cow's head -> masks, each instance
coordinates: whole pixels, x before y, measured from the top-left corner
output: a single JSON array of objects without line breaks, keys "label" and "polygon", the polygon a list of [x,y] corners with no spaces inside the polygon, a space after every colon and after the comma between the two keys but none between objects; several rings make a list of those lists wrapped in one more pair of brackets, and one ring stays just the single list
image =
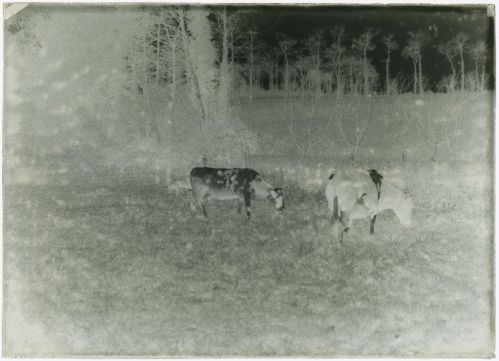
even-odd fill
[{"label": "cow's head", "polygon": [[283,197],[283,193],[281,188],[273,188],[269,183],[264,180],[259,173],[255,178],[253,182],[251,182],[251,187],[254,192],[255,197],[262,199],[266,198],[270,200],[274,205],[277,210],[281,210],[285,209]]},{"label": "cow's head", "polygon": [[285,207],[282,188],[274,188],[269,192],[269,196],[268,197],[274,205],[275,207],[278,211],[282,211]]}]

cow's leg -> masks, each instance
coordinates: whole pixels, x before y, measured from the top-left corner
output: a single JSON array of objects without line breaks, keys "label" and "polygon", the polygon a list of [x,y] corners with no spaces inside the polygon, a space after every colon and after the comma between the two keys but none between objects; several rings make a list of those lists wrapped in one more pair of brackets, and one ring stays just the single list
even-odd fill
[{"label": "cow's leg", "polygon": [[370,230],[369,234],[374,234],[374,226],[376,219],[377,215],[375,214],[372,218],[371,216],[370,225]]},{"label": "cow's leg", "polygon": [[204,201],[200,203],[200,204],[204,217],[207,218],[208,216],[206,210],[205,203]]},{"label": "cow's leg", "polygon": [[191,181],[192,194],[191,203],[191,209],[193,212],[196,211],[197,206],[199,202],[197,198],[196,185]]},{"label": "cow's leg", "polygon": [[333,204],[333,213],[331,221],[331,224],[334,225],[339,218],[339,212],[338,201],[338,197],[334,197]]},{"label": "cow's leg", "polygon": [[242,211],[242,207],[244,203],[244,200],[243,199],[239,199],[238,202],[237,210],[239,215],[240,215]]},{"label": "cow's leg", "polygon": [[249,192],[245,192],[244,195],[244,201],[246,209],[246,212],[249,219],[251,216],[251,193]]},{"label": "cow's leg", "polygon": [[343,232],[347,233],[350,227],[350,219],[349,215],[345,212],[344,211],[340,211],[339,222],[343,225],[344,229]]},{"label": "cow's leg", "polygon": [[332,233],[335,240],[339,240],[341,244],[342,240],[342,235],[343,227],[341,223],[336,221],[331,227]]},{"label": "cow's leg", "polygon": [[206,192],[202,197],[202,198],[199,203],[203,213],[204,217],[207,218],[208,216],[206,210],[206,203],[209,197],[209,192]]},{"label": "cow's leg", "polygon": [[341,246],[343,243],[344,235],[346,232],[347,234],[350,228],[351,224],[351,222],[350,215],[346,212],[341,211],[340,214],[340,219],[339,219],[342,226],[342,231],[340,235],[340,242]]}]

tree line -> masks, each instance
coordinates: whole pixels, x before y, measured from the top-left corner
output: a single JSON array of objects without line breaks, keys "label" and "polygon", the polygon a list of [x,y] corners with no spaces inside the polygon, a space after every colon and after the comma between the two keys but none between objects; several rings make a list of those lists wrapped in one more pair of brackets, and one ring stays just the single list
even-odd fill
[{"label": "tree line", "polygon": [[[366,95],[376,93],[391,94],[405,92],[422,93],[430,86],[423,67],[423,56],[431,56],[447,63],[449,74],[444,74],[436,86],[439,91],[448,92],[457,90],[480,91],[485,90],[488,79],[485,68],[488,50],[485,42],[481,40],[471,43],[467,35],[461,32],[444,42],[439,43],[428,31],[421,30],[408,33],[406,44],[396,44],[393,34],[383,34],[377,29],[368,28],[357,37],[349,38],[345,26],[337,25],[314,30],[307,36],[301,39],[295,39],[285,34],[276,33],[274,45],[259,38],[259,34],[249,19],[250,11],[221,7],[209,9],[208,24],[210,28],[204,32],[204,45],[198,42],[197,50],[204,52],[198,59],[207,60],[215,65],[219,78],[210,80],[219,84],[227,96],[231,89],[247,93],[251,98],[258,89],[281,90],[285,92],[304,91],[320,94],[328,93],[340,96],[345,94]],[[143,50],[148,54],[148,75],[154,82],[168,84],[174,98],[177,82],[182,79],[182,74],[189,74],[196,81],[192,67],[184,61],[194,50],[189,50],[185,43],[186,36],[193,33],[183,17],[181,8],[151,14],[153,23],[146,30]],[[394,74],[390,67],[394,57],[401,57],[412,64],[413,74]],[[385,68],[382,75],[374,66],[370,57],[375,48],[382,48],[385,54],[384,62]],[[197,64],[199,69],[205,68],[202,64]],[[204,98],[198,94],[200,101]]]}]

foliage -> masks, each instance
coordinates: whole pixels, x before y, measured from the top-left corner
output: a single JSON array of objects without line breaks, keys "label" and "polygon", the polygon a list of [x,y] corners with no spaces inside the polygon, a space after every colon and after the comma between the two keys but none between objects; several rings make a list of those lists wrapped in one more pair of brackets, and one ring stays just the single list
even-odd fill
[{"label": "foliage", "polygon": [[[104,168],[122,171],[133,168],[154,169],[159,163],[162,168],[189,168],[206,156],[213,160],[220,155],[219,163],[240,164],[243,158],[242,148],[255,150],[256,140],[249,130],[238,123],[235,111],[231,109],[230,88],[223,92],[218,91],[222,86],[229,87],[231,74],[228,69],[219,69],[207,13],[201,8],[190,9],[169,7],[166,11],[134,8],[101,11],[76,9],[64,11],[57,7],[41,11],[31,6],[9,22],[6,44],[7,103],[6,107],[9,130],[7,141],[11,158],[7,163],[18,168],[27,167],[33,172],[44,169],[53,161],[69,172],[95,176]],[[87,38],[96,39],[91,42],[82,40]],[[184,22],[183,34],[180,26]]]}]

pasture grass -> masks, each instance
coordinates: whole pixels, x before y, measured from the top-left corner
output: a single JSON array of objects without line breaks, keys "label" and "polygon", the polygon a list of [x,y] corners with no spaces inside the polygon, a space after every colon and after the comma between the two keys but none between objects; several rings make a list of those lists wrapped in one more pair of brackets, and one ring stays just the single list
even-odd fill
[{"label": "pasture grass", "polygon": [[368,221],[358,221],[348,234],[342,247],[332,238],[326,204],[321,189],[309,190],[282,177],[287,209],[277,216],[268,201],[255,202],[252,220],[237,215],[235,204],[214,201],[208,205],[208,221],[190,211],[190,192],[171,194],[156,186],[99,188],[9,186],[5,188],[4,279],[5,355],[14,356],[424,356],[490,356],[492,351],[492,282],[491,187],[483,170],[472,165],[455,171],[445,166],[414,170],[405,176],[411,180],[416,194],[414,215],[416,227],[402,229],[393,213],[385,212],[378,217],[375,235],[368,236]]},{"label": "pasture grass", "polygon": [[[449,94],[426,93],[421,95],[403,94],[395,96],[375,95],[371,97],[347,96],[340,98],[325,96],[317,99],[295,95],[288,99],[265,96],[257,97],[252,101],[243,98],[240,102],[238,114],[241,120],[258,135],[259,145],[259,152],[265,155],[293,155],[288,162],[310,165],[307,161],[299,162],[300,158],[318,157],[326,163],[351,161],[350,155],[356,132],[362,133],[358,151],[354,158],[355,162],[369,161],[371,163],[400,163],[403,150],[410,161],[428,162],[431,158],[433,145],[427,138],[437,140],[436,162],[461,161],[475,161],[491,155],[493,147],[493,92],[475,93],[457,92]],[[338,127],[341,122],[344,132]]]},{"label": "pasture grass", "polygon": [[[91,152],[72,148],[73,158],[56,157],[47,144],[25,144],[26,134],[19,133],[22,142],[10,137],[4,192],[4,354],[12,356],[490,356],[493,349],[493,275],[491,129],[492,101],[482,94],[426,94],[422,97],[373,97],[370,127],[355,163],[348,160],[347,146],[334,123],[340,118],[365,112],[365,98],[338,101],[325,97],[316,102],[314,116],[310,116],[312,135],[322,136],[304,156],[290,138],[289,122],[296,124],[294,141],[305,143],[304,114],[290,112],[282,98],[257,98],[239,103],[239,118],[258,135],[262,157],[248,157],[249,166],[262,170],[267,181],[284,189],[286,210],[278,216],[267,201],[254,202],[252,220],[237,215],[235,204],[215,202],[208,204],[208,220],[190,211],[190,192],[168,193],[161,182],[166,179],[157,163],[157,153],[174,165],[167,148],[145,144],[142,153],[130,142],[119,148],[96,148]],[[415,228],[402,229],[392,211],[378,215],[375,234],[370,237],[368,221],[358,221],[347,235],[342,248],[332,236],[323,190],[330,172],[341,167],[378,168],[384,175],[402,178],[415,198]],[[399,137],[403,109],[413,117],[423,116],[426,111],[445,125],[446,134],[457,136],[440,147],[436,163],[428,163],[428,148],[416,132]],[[36,163],[18,156],[25,149],[40,156]],[[15,177],[23,165],[41,170]],[[175,180],[185,180],[189,171],[171,172]],[[51,147],[61,147],[62,139],[49,138]],[[405,146],[409,161],[401,164],[400,154]]]}]

